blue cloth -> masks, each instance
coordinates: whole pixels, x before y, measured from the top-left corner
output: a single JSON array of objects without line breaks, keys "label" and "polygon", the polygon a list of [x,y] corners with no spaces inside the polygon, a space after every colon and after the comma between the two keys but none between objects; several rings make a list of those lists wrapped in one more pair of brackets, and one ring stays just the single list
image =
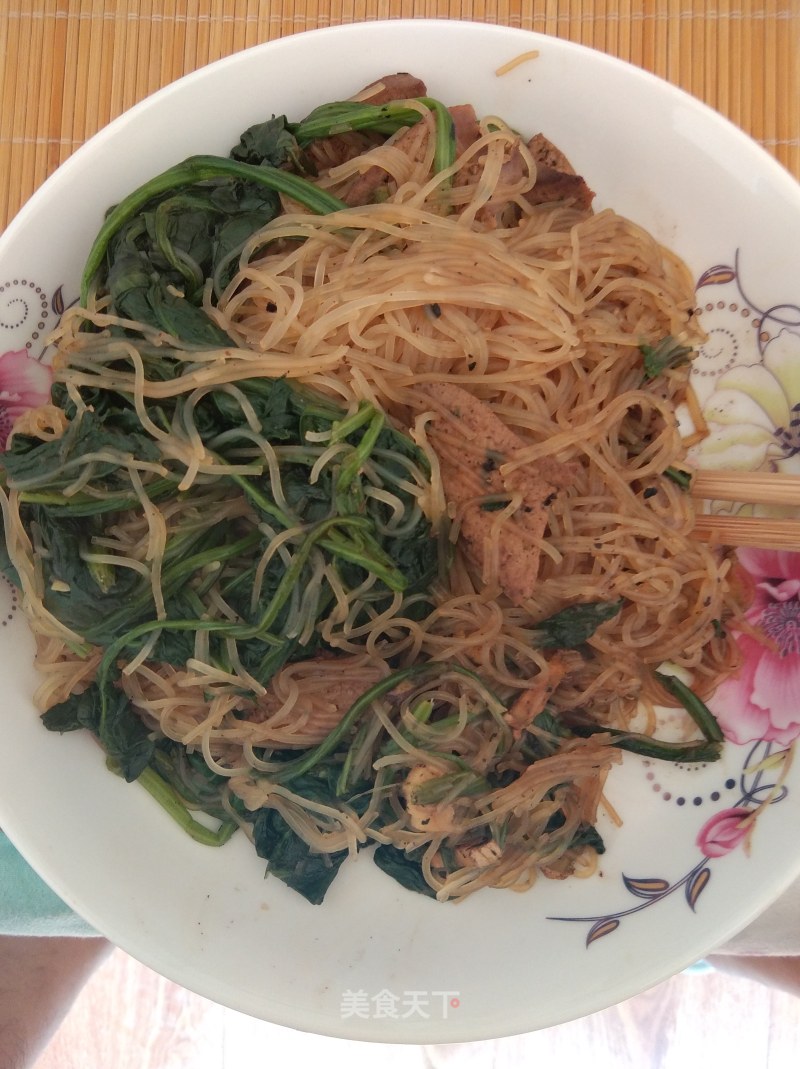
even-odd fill
[{"label": "blue cloth", "polygon": [[97,932],[71,910],[40,878],[21,856],[4,834],[0,830],[0,935],[31,936],[97,936]]}]

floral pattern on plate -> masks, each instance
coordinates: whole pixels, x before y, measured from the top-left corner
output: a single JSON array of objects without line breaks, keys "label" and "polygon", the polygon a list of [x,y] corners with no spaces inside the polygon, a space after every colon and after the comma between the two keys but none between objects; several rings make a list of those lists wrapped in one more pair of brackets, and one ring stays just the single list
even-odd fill
[{"label": "floral pattern on plate", "polygon": [[[740,548],[736,558],[754,593],[738,638],[744,661],[741,671],[723,682],[708,702],[728,742],[743,749],[738,777],[727,779],[725,787],[738,787],[738,798],[713,813],[695,835],[700,859],[679,877],[621,875],[625,890],[640,902],[602,915],[550,917],[554,920],[588,923],[586,946],[616,931],[624,918],[651,907],[679,891],[692,911],[712,879],[712,864],[740,847],[746,851],[762,808],[782,801],[789,794],[782,780],[800,734],[800,552]],[[710,433],[690,451],[690,461],[699,469],[800,472],[800,305],[783,303],[760,309],[743,291],[738,252],[733,266],[715,265],[702,273],[696,287],[700,319],[707,336],[693,365],[691,381]],[[780,506],[755,506],[712,501],[710,511],[769,516],[791,515],[793,510]],[[683,806],[687,798],[663,790],[662,796]],[[722,793],[715,789],[708,798],[718,803]],[[696,806],[707,800],[699,796],[693,800]]]},{"label": "floral pattern on plate", "polygon": [[50,397],[52,373],[49,367],[31,356],[24,350],[8,350],[0,355],[0,450],[5,448],[8,436],[17,417],[30,408],[47,403]]},{"label": "floral pattern on plate", "polygon": [[23,411],[47,402],[49,398],[52,376],[47,363],[49,347],[46,333],[56,324],[64,309],[61,286],[57,288],[52,297],[48,297],[43,286],[25,278],[0,281],[0,450],[4,449],[8,436],[15,420]]},{"label": "floral pattern on plate", "polygon": [[[57,322],[64,310],[61,286],[49,298],[43,286],[25,277],[0,281],[0,451],[4,450],[8,436],[17,417],[25,410],[46,403],[50,397],[52,373],[48,364],[49,348],[46,334]],[[9,627],[19,608],[18,592],[5,577],[0,577],[0,627]]]},{"label": "floral pattern on plate", "polygon": [[[762,309],[746,294],[740,278],[739,253],[732,266],[718,265],[705,271],[697,282],[698,311],[707,336],[693,367],[692,383],[709,428],[709,434],[689,455],[698,468],[722,470],[754,470],[800,471],[800,304],[778,303]],[[758,514],[781,514],[762,505],[751,510]]]}]

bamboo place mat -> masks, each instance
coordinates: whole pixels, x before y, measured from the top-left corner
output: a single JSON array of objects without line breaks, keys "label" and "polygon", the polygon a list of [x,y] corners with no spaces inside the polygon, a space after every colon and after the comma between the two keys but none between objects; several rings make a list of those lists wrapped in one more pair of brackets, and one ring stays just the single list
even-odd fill
[{"label": "bamboo place mat", "polygon": [[233,52],[276,37],[338,23],[390,18],[445,17],[499,23],[571,39],[633,62],[688,90],[733,120],[800,179],[800,0],[485,0],[141,0],[0,0],[0,229],[48,175],[88,137],[146,95],[186,73]]}]

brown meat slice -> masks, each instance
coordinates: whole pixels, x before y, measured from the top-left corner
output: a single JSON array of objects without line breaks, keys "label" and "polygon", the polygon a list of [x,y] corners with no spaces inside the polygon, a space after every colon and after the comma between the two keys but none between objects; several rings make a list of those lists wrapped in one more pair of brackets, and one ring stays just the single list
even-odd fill
[{"label": "brown meat slice", "polygon": [[543,135],[539,133],[528,142],[528,146],[537,164],[537,176],[535,185],[525,196],[530,203],[535,205],[570,200],[581,210],[589,210],[595,195],[582,177],[577,174],[565,155]]},{"label": "brown meat slice", "polygon": [[521,505],[502,525],[496,545],[498,582],[511,601],[519,606],[532,596],[538,573],[541,541],[548,523],[548,506],[559,491],[572,484],[576,474],[575,466],[548,457],[503,474],[501,467],[513,459],[526,444],[485,403],[458,386],[450,384],[431,384],[420,388],[432,400],[435,416],[428,426],[428,436],[439,461],[444,494],[449,505],[454,506],[461,519],[459,537],[466,559],[485,577],[490,562],[497,514],[484,506],[486,497],[521,495]]},{"label": "brown meat slice", "polygon": [[583,178],[577,175],[570,175],[541,166],[537,170],[537,177],[535,185],[525,196],[530,203],[535,205],[565,201],[573,201],[576,207],[582,210],[589,210],[595,195]]},{"label": "brown meat slice", "polygon": [[461,156],[480,136],[480,128],[476,113],[473,106],[469,104],[452,106],[448,110],[453,122],[455,135],[456,157]]},{"label": "brown meat slice", "polygon": [[[309,158],[317,169],[327,170],[357,157],[384,140],[382,136],[354,131],[316,139],[310,143],[306,151]],[[356,96],[368,103],[379,105],[393,101],[428,95],[425,83],[411,74],[401,72],[385,76],[368,85]],[[360,204],[368,203],[366,199],[353,202]]]},{"label": "brown meat slice", "polygon": [[[476,218],[491,229],[499,227],[515,225],[518,221],[520,213],[519,207],[515,202],[496,192],[478,212]],[[510,151],[505,161],[502,165],[499,178],[500,185],[506,187],[515,185],[528,175],[528,168],[518,147],[514,146]]]},{"label": "brown meat slice", "polygon": [[397,100],[403,100],[427,95],[427,88],[424,82],[407,72],[399,72],[394,74],[386,75],[366,86],[360,93],[356,94],[359,100],[378,105]]},{"label": "brown meat slice", "polygon": [[375,199],[376,191],[386,184],[389,176],[383,168],[372,165],[369,169],[355,178],[349,188],[340,194],[342,200],[350,207],[359,207],[370,203]]},{"label": "brown meat slice", "polygon": [[[340,194],[345,203],[352,207],[365,205],[373,201],[377,190],[388,183],[389,176],[386,170],[378,166],[372,166],[356,177],[347,190]],[[411,159],[418,159],[423,147],[424,130],[416,125],[401,131],[393,143],[393,147],[404,153]]]},{"label": "brown meat slice", "polygon": [[[481,136],[480,125],[473,106],[468,104],[454,106],[449,109],[454,125],[456,145],[456,156],[460,157]],[[513,225],[519,218],[519,208],[502,195],[497,198],[493,197],[477,213],[477,220],[492,229],[500,226]],[[500,173],[500,186],[515,185],[527,174],[527,166],[518,148],[515,144],[509,151]],[[476,181],[483,166],[482,160],[473,158],[453,179],[456,186],[463,185]]]},{"label": "brown meat slice", "polygon": [[[342,199],[350,206],[360,206],[373,201],[377,190],[387,182],[387,174],[381,167],[371,167],[356,179],[350,188],[342,195]],[[469,104],[452,107],[448,110],[453,119],[456,143],[456,157],[460,156],[464,151],[480,137],[480,128],[474,108]],[[402,131],[394,142],[394,146],[407,154],[411,159],[417,159],[422,149],[422,137],[419,126],[415,125]]]},{"label": "brown meat slice", "polygon": [[362,155],[384,141],[379,135],[354,131],[315,139],[305,148],[306,155],[317,171],[327,171]]},{"label": "brown meat slice", "polygon": [[576,173],[566,155],[542,134],[538,133],[528,142],[527,146],[536,162],[550,169],[559,171],[568,175],[575,175]]}]

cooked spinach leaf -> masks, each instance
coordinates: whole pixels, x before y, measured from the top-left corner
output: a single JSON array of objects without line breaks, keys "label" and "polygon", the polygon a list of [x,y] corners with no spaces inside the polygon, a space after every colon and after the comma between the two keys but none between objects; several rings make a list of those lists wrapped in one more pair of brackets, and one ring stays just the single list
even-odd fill
[{"label": "cooked spinach leaf", "polygon": [[559,750],[564,739],[573,737],[573,733],[550,710],[545,709],[534,718],[531,726],[534,730],[523,731],[520,742],[520,751],[529,763],[551,756]]},{"label": "cooked spinach leaf", "polygon": [[299,153],[298,144],[290,129],[285,116],[273,117],[265,121],[254,125],[243,132],[238,143],[230,152],[230,158],[244,163],[256,165],[265,164],[278,167],[297,160]]},{"label": "cooked spinach leaf", "polygon": [[[8,449],[0,455],[0,466],[5,470],[9,482],[20,488],[51,491],[62,489],[75,481],[80,473],[79,465],[85,463],[88,455],[92,462],[94,479],[112,479],[130,457],[152,462],[160,460],[160,452],[154,441],[141,430],[141,421],[137,420],[140,430],[136,432],[125,430],[125,423],[114,419],[102,418],[92,411],[85,411],[80,418],[73,420],[60,438],[48,442],[21,434],[13,436]],[[115,459],[107,459],[110,453]]]},{"label": "cooked spinach leaf", "polygon": [[0,510],[0,572],[12,585],[18,589],[21,587],[21,580],[18,571],[12,562],[8,552],[5,534],[4,522],[2,513]]},{"label": "cooked spinach leaf", "polygon": [[599,855],[604,854],[606,849],[603,839],[595,827],[589,823],[583,822],[579,826],[569,845],[570,849],[575,849],[590,846]]},{"label": "cooked spinach leaf", "polygon": [[128,782],[135,780],[149,764],[154,754],[155,743],[146,727],[134,711],[125,692],[115,690],[109,701],[104,702],[100,690],[96,684],[92,684],[81,694],[73,695],[64,702],[54,706],[43,715],[42,719],[46,729],[62,733],[85,728],[96,735],[108,756],[119,765],[120,771]]},{"label": "cooked spinach leaf", "polygon": [[[605,846],[602,838],[594,826],[586,822],[580,822],[568,845],[568,849],[577,849],[589,846],[599,854],[605,853]],[[552,815],[545,828],[545,833],[551,833],[557,831],[566,824],[566,815],[563,810],[558,810]]]},{"label": "cooked spinach leaf", "polygon": [[[216,156],[194,156],[174,166],[137,188],[108,213],[91,249],[82,275],[81,300],[85,305],[92,285],[97,281],[103,287],[114,268],[117,254],[124,260],[123,278],[118,282],[118,292],[146,316],[141,321],[164,329],[153,314],[144,279],[158,280],[158,289],[166,293],[168,285],[185,284],[187,276],[176,263],[181,260],[195,276],[212,277],[221,264],[214,248],[219,239],[219,228],[237,214],[257,211],[266,223],[279,209],[278,193],[288,195],[318,214],[345,208],[341,201],[298,176],[264,163],[256,165]],[[197,253],[201,247],[211,252],[198,264],[182,244],[187,244]],[[171,218],[183,209],[191,213],[192,223],[176,221]],[[182,208],[176,198],[187,191]],[[218,192],[219,183],[228,183],[224,193]],[[159,270],[165,260],[172,272]],[[134,264],[137,254],[142,264]],[[162,207],[169,197],[169,208]]]},{"label": "cooked spinach leaf", "polygon": [[268,861],[267,872],[277,877],[313,904],[321,904],[329,888],[336,876],[342,863],[348,856],[347,850],[328,855],[315,852],[297,835],[276,810],[262,807],[256,814],[253,823],[254,844],[258,855]]},{"label": "cooked spinach leaf", "polygon": [[537,644],[540,648],[551,649],[574,649],[585,643],[594,633],[598,626],[616,616],[622,608],[622,600],[611,602],[592,602],[568,606],[535,626],[538,633]]},{"label": "cooked spinach leaf", "polygon": [[376,865],[384,872],[395,880],[406,889],[435,899],[436,893],[425,881],[421,865],[421,850],[406,852],[390,844],[381,844],[376,849],[373,856]]},{"label": "cooked spinach leaf", "polygon": [[88,729],[96,734],[100,720],[100,707],[99,694],[96,687],[92,686],[82,693],[72,695],[64,701],[53,706],[42,715],[42,721],[47,730],[62,733],[83,729]]}]

